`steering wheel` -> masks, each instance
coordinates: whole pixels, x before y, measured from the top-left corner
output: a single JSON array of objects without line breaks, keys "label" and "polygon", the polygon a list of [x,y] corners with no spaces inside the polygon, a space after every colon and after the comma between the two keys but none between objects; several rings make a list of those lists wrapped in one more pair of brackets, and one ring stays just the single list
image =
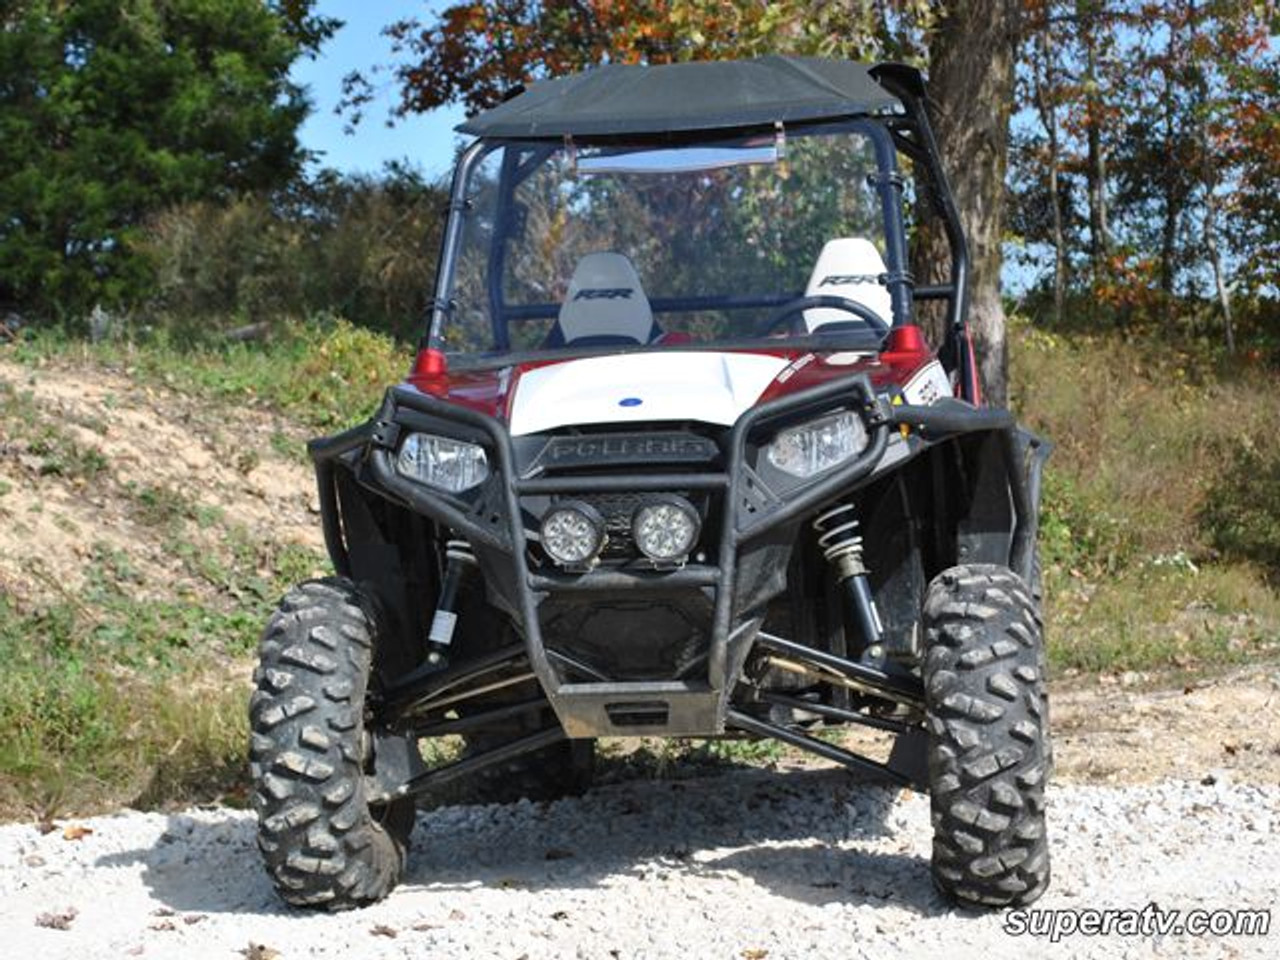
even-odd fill
[{"label": "steering wheel", "polygon": [[757,335],[764,336],[772,334],[787,321],[806,309],[817,308],[831,308],[843,311],[866,323],[877,336],[882,338],[888,334],[889,326],[875,311],[861,303],[845,297],[827,294],[802,296],[785,304],[757,331]]}]

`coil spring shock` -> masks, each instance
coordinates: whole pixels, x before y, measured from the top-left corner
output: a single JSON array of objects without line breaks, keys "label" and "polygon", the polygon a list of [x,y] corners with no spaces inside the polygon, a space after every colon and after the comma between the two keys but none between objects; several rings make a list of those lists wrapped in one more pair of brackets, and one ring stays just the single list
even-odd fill
[{"label": "coil spring shock", "polygon": [[862,551],[863,538],[857,534],[860,524],[853,503],[844,503],[831,508],[815,518],[812,524],[815,531],[819,534],[817,542],[823,553],[824,559],[836,569],[840,580],[867,572],[863,562]]},{"label": "coil spring shock", "polygon": [[863,555],[863,539],[858,533],[860,525],[855,504],[846,501],[823,512],[813,520],[812,527],[818,535],[817,544],[825,559],[834,569],[837,581],[843,588],[849,617],[858,627],[862,642],[859,654],[871,647],[879,647],[883,636],[883,627],[872,596]]},{"label": "coil spring shock", "polygon": [[446,565],[437,605],[428,634],[428,663],[445,663],[445,652],[451,643],[457,623],[457,602],[461,584],[468,572],[478,565],[471,546],[466,539],[448,539],[445,546]]},{"label": "coil spring shock", "polygon": [[474,565],[476,561],[470,542],[464,539],[447,539],[445,553],[447,562],[456,560]]}]

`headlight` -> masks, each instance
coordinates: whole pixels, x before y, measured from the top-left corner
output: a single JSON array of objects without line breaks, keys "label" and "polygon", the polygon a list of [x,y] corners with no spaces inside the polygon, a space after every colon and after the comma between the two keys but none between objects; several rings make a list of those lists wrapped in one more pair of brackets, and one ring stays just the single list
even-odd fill
[{"label": "headlight", "polygon": [[868,435],[860,417],[854,412],[848,411],[820,418],[780,432],[768,446],[766,454],[769,462],[778,469],[795,477],[809,478],[838,465],[862,452],[867,445]]},{"label": "headlight", "polygon": [[453,493],[459,493],[477,486],[488,477],[489,471],[486,454],[483,448],[474,444],[422,433],[410,433],[402,444],[397,461],[397,471],[406,478]]},{"label": "headlight", "polygon": [[674,562],[683,560],[689,553],[696,542],[700,526],[700,519],[694,507],[683,499],[674,496],[643,505],[633,514],[632,531],[636,545],[643,554],[651,560],[661,562]]},{"label": "headlight", "polygon": [[587,566],[595,559],[605,542],[605,524],[599,513],[588,504],[576,501],[565,501],[552,507],[543,517],[540,530],[540,539],[544,551],[557,563],[566,566]]}]

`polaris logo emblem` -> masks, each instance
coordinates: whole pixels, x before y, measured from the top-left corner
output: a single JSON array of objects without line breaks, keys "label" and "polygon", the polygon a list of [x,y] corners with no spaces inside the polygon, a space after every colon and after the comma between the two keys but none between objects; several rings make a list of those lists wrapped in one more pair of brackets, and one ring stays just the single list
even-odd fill
[{"label": "polaris logo emblem", "polygon": [[588,300],[622,300],[631,299],[633,292],[631,288],[585,288],[578,291],[573,301]]},{"label": "polaris logo emblem", "polygon": [[642,398],[634,397],[628,397],[620,400],[618,405],[622,407],[635,407],[640,406],[643,402]]},{"label": "polaris logo emblem", "polygon": [[719,453],[715,443],[709,439],[690,434],[615,434],[606,436],[558,437],[551,440],[538,459],[545,465],[562,468],[576,466],[618,464],[633,464],[638,461],[672,463],[700,463],[713,461]]},{"label": "polaris logo emblem", "polygon": [[854,285],[871,283],[870,284],[880,283],[880,277],[875,275],[830,275],[823,278],[818,287]]}]

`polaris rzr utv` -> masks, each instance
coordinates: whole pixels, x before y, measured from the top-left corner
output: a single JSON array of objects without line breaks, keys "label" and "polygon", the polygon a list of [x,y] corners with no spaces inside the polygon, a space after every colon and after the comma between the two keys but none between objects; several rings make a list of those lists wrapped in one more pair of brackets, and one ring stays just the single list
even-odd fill
[{"label": "polaris rzr utv", "polygon": [[[1002,410],[982,406],[966,324],[966,246],[925,115],[922,76],[906,67],[774,57],[752,61],[609,67],[538,84],[459,128],[475,137],[456,165],[429,327],[411,370],[365,425],[312,443],[325,537],[337,576],[297,586],[266,626],[251,709],[251,755],[261,852],[286,901],[338,910],[383,898],[402,875],[416,798],[464,777],[494,801],[584,789],[596,737],[773,738],[883,780],[930,792],[934,819],[933,879],[958,902],[999,906],[1031,902],[1049,883],[1043,797],[1050,761],[1035,548],[1040,469],[1048,448]],[[913,284],[904,211],[925,204],[945,227],[952,263],[945,285]],[[873,760],[818,734],[829,725],[857,725],[897,735],[888,760]],[[946,310],[945,336],[932,346],[912,317],[922,300]],[[428,762],[445,736],[455,747],[448,762]]]}]

